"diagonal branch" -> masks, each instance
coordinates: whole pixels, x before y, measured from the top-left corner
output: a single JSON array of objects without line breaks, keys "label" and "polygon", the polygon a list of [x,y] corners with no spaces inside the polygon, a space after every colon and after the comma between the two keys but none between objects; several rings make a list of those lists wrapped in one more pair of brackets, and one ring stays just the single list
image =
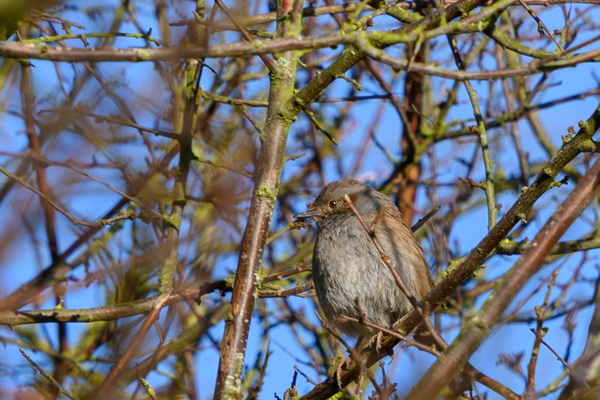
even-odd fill
[{"label": "diagonal branch", "polygon": [[[580,130],[575,137],[563,145],[542,170],[530,186],[519,198],[507,213],[463,260],[458,266],[446,272],[447,277],[438,284],[420,303],[439,304],[458,287],[471,278],[473,272],[479,268],[482,262],[494,253],[496,247],[520,220],[519,215],[526,213],[537,200],[555,183],[554,179],[563,168],[586,148],[592,142],[591,137],[600,127],[600,104],[587,121],[579,123]],[[335,379],[329,378],[316,386],[308,393],[302,397],[303,400],[324,399],[329,398],[339,390]],[[368,367],[379,361],[383,355],[388,354],[399,341],[394,338],[385,338],[382,342],[379,353],[374,351],[369,354]],[[396,328],[404,332],[410,332],[422,321],[416,312],[411,312],[402,319]],[[343,385],[347,385],[358,376],[360,370],[355,364],[350,364],[343,372],[340,379]]]},{"label": "diagonal branch", "polygon": [[503,313],[522,288],[537,271],[545,264],[544,259],[558,240],[591,202],[600,190],[600,159],[597,159],[568,197],[550,218],[536,236],[531,245],[504,276],[500,279],[495,289],[478,312],[466,322],[455,340],[446,350],[443,358],[439,358],[429,370],[424,374],[424,378],[412,389],[407,399],[412,400],[420,399],[427,400],[436,398],[442,389],[457,375],[473,353],[488,335],[493,327],[498,323]]}]

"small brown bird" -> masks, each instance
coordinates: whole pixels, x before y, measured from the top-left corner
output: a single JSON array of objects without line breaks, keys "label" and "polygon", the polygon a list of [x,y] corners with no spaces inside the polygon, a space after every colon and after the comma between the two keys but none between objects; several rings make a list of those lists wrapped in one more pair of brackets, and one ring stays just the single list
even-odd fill
[{"label": "small brown bird", "polygon": [[[392,274],[368,234],[343,197],[348,195],[358,212],[369,226],[378,214],[382,213],[374,229],[377,238],[410,291],[419,300],[433,288],[433,281],[422,250],[416,241],[411,230],[403,222],[401,213],[387,196],[368,186],[352,180],[340,180],[326,186],[305,213],[297,214],[295,218],[312,218],[317,224],[317,238],[314,248],[312,268],[316,295],[327,319],[333,323],[335,319],[343,315],[361,319],[355,306],[356,301],[369,322],[389,329],[404,314],[412,309],[411,303],[398,287]],[[353,336],[370,337],[378,331],[358,322],[345,322],[338,325],[342,332]]]}]

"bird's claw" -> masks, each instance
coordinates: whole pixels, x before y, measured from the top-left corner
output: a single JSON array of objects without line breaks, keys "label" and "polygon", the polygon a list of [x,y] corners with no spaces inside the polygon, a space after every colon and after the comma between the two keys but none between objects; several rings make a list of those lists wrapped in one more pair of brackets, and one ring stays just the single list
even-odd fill
[{"label": "bird's claw", "polygon": [[381,341],[384,335],[383,332],[379,331],[376,335],[372,336],[370,340],[370,346],[374,345],[373,344],[374,341],[375,343],[375,349],[378,355],[380,355],[381,343]]},{"label": "bird's claw", "polygon": [[339,363],[337,367],[336,367],[334,371],[333,376],[336,380],[339,389],[343,389],[341,377],[342,371],[345,367],[349,365],[350,361],[350,358],[346,358],[346,359]]}]

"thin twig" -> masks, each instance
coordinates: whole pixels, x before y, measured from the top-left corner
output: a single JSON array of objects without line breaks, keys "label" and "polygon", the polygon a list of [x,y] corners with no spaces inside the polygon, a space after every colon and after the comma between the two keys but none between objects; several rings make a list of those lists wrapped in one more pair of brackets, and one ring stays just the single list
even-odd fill
[{"label": "thin twig", "polygon": [[417,231],[419,229],[428,221],[441,209],[441,205],[440,205],[430,210],[426,215],[419,219],[416,223],[411,226],[411,230],[413,233]]},{"label": "thin twig", "polygon": [[[569,372],[570,376],[576,376],[574,371],[573,371],[565,360],[547,343],[542,339],[540,339],[541,344],[543,344],[563,365]],[[537,333],[535,329],[530,327],[530,331],[535,335],[537,335]],[[583,385],[587,388],[589,389],[590,388],[586,381],[582,381]]]},{"label": "thin twig", "polygon": [[369,235],[371,239],[381,256],[382,260],[390,270],[398,286],[411,303],[414,309],[422,320],[425,326],[438,346],[442,349],[446,348],[446,344],[429,319],[424,313],[418,302],[405,283],[393,264],[390,257],[385,252],[381,244],[375,234],[375,226],[368,227],[362,216],[355,207],[349,196],[347,194],[343,197],[365,230]]},{"label": "thin twig", "polygon": [[53,378],[51,374],[47,373],[43,368],[32,360],[23,349],[19,348],[19,350],[29,363],[35,368],[46,378],[56,387],[58,388],[60,392],[59,394],[62,394],[70,399],[75,400],[75,399],[69,392],[64,389],[60,383]]},{"label": "thin twig", "polygon": [[538,29],[540,32],[545,31],[546,33],[556,45],[560,51],[564,53],[565,51],[556,39],[553,34],[546,26],[536,14],[530,6],[523,0],[518,0],[519,2],[526,10],[530,15],[538,24]]},{"label": "thin twig", "polygon": [[98,222],[91,222],[82,221],[76,218],[69,213],[36,188],[30,185],[24,180],[8,171],[4,167],[0,166],[0,172],[6,176],[10,179],[18,183],[22,186],[31,191],[37,195],[49,205],[69,219],[73,224],[89,227],[100,227],[105,225]]},{"label": "thin twig", "polygon": [[[237,21],[237,19],[229,10],[221,0],[214,0],[215,4],[224,12],[229,19],[239,31],[244,39],[249,42],[253,42],[252,38],[244,26]],[[274,62],[270,57],[265,54],[258,55],[264,63],[271,72],[277,71],[275,67]]]}]

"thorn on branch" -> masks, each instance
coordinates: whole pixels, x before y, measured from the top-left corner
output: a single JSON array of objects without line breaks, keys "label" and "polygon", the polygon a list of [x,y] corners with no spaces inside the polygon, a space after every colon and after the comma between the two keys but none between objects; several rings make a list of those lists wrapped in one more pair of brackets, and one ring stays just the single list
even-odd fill
[{"label": "thorn on branch", "polygon": [[385,210],[383,207],[378,214],[375,217],[373,221],[370,226],[370,232],[372,232],[374,233],[375,228],[383,215]]},{"label": "thorn on branch", "polygon": [[481,183],[476,182],[470,177],[465,178],[467,179],[461,178],[459,178],[459,181],[466,183],[472,187],[476,187],[485,190],[485,186]]},{"label": "thorn on branch", "polygon": [[414,233],[415,232],[419,229],[428,221],[441,209],[441,205],[439,205],[433,209],[426,214],[426,215],[421,218],[411,227],[411,231]]}]

